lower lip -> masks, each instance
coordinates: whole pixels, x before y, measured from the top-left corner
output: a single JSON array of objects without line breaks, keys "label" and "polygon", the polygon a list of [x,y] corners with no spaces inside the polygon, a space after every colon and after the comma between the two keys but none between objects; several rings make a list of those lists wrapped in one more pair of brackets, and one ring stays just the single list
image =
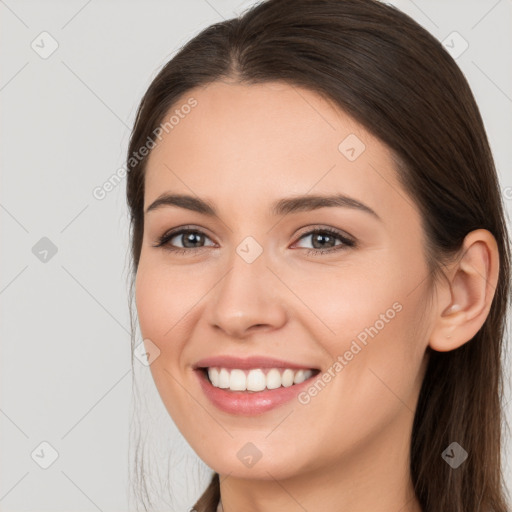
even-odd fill
[{"label": "lower lip", "polygon": [[231,391],[220,388],[214,387],[210,382],[202,370],[195,370],[200,382],[200,384],[205,394],[215,406],[223,411],[231,414],[249,416],[261,414],[278,407],[290,401],[305,388],[311,384],[311,380],[315,378],[316,374],[301,383],[286,387],[282,386],[276,389],[257,392],[239,391]]}]

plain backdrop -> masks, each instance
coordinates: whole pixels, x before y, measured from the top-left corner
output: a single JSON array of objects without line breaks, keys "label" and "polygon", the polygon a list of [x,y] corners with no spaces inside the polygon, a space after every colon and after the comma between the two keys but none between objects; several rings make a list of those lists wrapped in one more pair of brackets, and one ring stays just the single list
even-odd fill
[{"label": "plain backdrop", "polygon": [[[150,81],[180,46],[208,25],[239,13],[254,3],[226,0],[149,1],[93,0],[44,1],[0,0],[1,75],[0,86],[2,147],[0,153],[1,170],[0,205],[1,245],[0,266],[1,404],[0,510],[9,512],[132,511],[128,470],[132,387],[128,301],[128,223],[124,180],[101,200],[92,193],[122,167],[136,108]],[[392,3],[409,14],[441,41],[448,40],[480,106],[499,172],[502,190],[508,212],[512,201],[512,66],[512,3],[508,0],[449,1],[399,0]],[[157,466],[165,467],[169,445],[174,446],[170,473],[175,501],[165,510],[189,510],[203,489],[208,472],[175,429],[158,398],[146,367],[140,366],[148,417],[150,422],[148,446],[159,453],[154,457]],[[512,482],[510,438],[504,452],[508,482]],[[511,421],[512,397],[509,385],[506,392],[506,413]]]}]

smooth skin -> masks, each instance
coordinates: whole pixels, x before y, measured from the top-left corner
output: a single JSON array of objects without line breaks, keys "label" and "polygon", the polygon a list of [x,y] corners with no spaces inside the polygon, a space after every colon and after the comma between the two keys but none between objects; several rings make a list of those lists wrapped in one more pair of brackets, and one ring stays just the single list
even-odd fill
[{"label": "smooth skin", "polygon": [[[205,463],[220,474],[223,511],[281,512],[285,511],[412,512],[422,511],[413,493],[409,470],[409,448],[414,412],[426,364],[425,351],[428,345],[439,351],[454,350],[475,336],[489,312],[498,276],[498,249],[493,235],[482,228],[467,235],[459,257],[445,271],[448,278],[430,287],[419,210],[398,182],[390,150],[344,112],[312,91],[277,82],[249,86],[223,80],[188,92],[181,103],[193,96],[199,104],[154,147],[148,161],[145,185],[144,210],[163,193],[188,194],[208,201],[218,212],[214,217],[175,206],[162,206],[145,214],[143,243],[136,281],[136,302],[142,336],[158,347],[161,355],[150,366],[161,399],[182,434]],[[327,371],[361,333],[397,302],[403,307],[332,380],[305,405],[295,400],[253,418],[228,414],[213,406],[203,393],[192,367],[201,358],[219,355],[275,357]],[[329,207],[274,216],[270,206],[279,199],[302,195],[327,195],[336,193],[348,195],[373,209],[378,216],[350,207]],[[167,243],[187,251],[184,255],[155,246],[165,232],[185,225],[205,234],[189,245],[185,236],[177,235]],[[325,245],[315,244],[319,237],[305,233],[327,226],[356,241],[352,248],[336,238]],[[235,250],[247,236],[253,237],[264,251],[249,264]],[[366,146],[353,162],[337,146],[352,133]],[[260,461],[248,468],[236,454],[249,441],[262,453]],[[307,254],[314,247],[325,254]]]}]

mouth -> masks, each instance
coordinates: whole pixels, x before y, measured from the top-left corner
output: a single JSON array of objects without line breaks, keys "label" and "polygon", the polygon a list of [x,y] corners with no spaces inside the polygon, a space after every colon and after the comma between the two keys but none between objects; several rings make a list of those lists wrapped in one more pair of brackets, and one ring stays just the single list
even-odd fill
[{"label": "mouth", "polygon": [[279,368],[275,367],[267,368],[230,368],[219,366],[211,366],[209,367],[197,367],[196,370],[202,373],[205,379],[215,388],[222,389],[226,391],[256,393],[299,385],[308,380],[314,378],[321,370],[314,368]]},{"label": "mouth", "polygon": [[199,384],[205,396],[216,408],[225,413],[238,416],[249,416],[260,415],[279,407],[283,407],[289,403],[308,387],[320,370],[316,368],[305,368],[295,364],[279,366],[277,360],[259,359],[259,366],[249,366],[249,360],[237,360],[239,364],[228,366],[232,361],[222,358],[222,363],[227,366],[219,365],[219,358],[209,360],[208,366],[195,365],[194,372],[198,378]]}]

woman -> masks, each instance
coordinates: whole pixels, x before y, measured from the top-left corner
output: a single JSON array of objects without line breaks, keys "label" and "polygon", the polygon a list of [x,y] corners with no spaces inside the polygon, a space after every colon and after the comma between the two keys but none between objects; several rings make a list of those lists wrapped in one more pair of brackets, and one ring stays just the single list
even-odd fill
[{"label": "woman", "polygon": [[373,0],[271,0],[258,4],[237,18],[212,25],[188,42],[157,75],[141,102],[129,146],[127,193],[132,225],[133,282],[139,323],[147,352],[152,355],[151,373],[167,411],[191,447],[214,472],[210,485],[194,506],[195,511],[396,511],[505,512],[506,508],[500,464],[502,347],[509,295],[509,241],[495,168],[478,107],[460,69],[435,38],[399,10]]}]

